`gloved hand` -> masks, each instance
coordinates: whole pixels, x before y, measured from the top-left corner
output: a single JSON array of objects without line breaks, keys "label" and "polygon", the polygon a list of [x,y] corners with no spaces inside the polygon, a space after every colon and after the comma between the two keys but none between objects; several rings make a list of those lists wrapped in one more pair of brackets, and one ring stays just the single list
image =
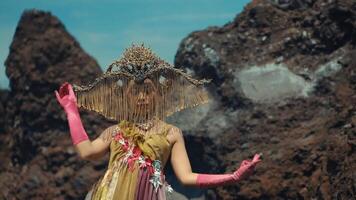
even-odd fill
[{"label": "gloved hand", "polygon": [[258,163],[262,160],[260,160],[261,154],[255,154],[253,159],[251,160],[253,161],[245,160],[243,161],[240,166],[234,173],[230,174],[198,174],[197,180],[196,182],[198,187],[212,187],[224,185],[226,184],[238,182],[243,179],[252,174],[257,163]]},{"label": "gloved hand", "polygon": [[55,93],[57,100],[66,112],[70,131],[72,142],[75,145],[81,142],[89,139],[89,138],[82,124],[79,113],[77,105],[77,100],[71,85],[66,82],[60,87],[59,92],[55,90]]}]

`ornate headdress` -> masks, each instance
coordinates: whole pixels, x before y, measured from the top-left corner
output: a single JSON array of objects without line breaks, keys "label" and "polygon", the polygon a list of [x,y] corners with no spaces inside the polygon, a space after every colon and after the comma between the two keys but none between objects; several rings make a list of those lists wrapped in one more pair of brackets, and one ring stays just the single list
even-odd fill
[{"label": "ornate headdress", "polygon": [[[154,118],[162,119],[174,113],[186,108],[190,108],[201,104],[207,102],[208,98],[208,94],[203,85],[211,81],[206,79],[198,80],[194,79],[182,70],[176,68],[158,57],[152,52],[150,48],[145,48],[143,44],[138,46],[134,45],[124,51],[122,58],[113,62],[104,74],[99,77],[92,83],[86,86],[80,86],[73,84],[73,86],[77,99],[78,106],[90,110],[100,113],[107,118],[120,121],[124,120],[135,123],[142,123]],[[134,106],[137,102],[137,98],[131,98],[143,94],[153,93],[153,97],[148,106]]]}]

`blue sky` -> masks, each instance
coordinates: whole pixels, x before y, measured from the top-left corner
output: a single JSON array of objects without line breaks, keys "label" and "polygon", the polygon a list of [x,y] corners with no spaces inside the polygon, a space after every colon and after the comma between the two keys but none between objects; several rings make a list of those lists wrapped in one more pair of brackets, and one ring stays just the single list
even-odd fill
[{"label": "blue sky", "polygon": [[180,41],[190,33],[197,30],[201,30],[211,26],[221,26],[234,19],[237,14],[241,12],[243,8],[250,0],[21,0],[0,0],[0,7],[0,88],[8,88],[8,80],[5,74],[5,68],[4,63],[9,52],[9,48],[16,26],[21,15],[24,10],[34,8],[49,11],[63,22],[67,29],[80,43],[84,50],[95,58],[103,69],[106,70],[107,66],[121,55],[122,51],[132,43],[139,43],[143,42],[153,49],[160,57],[172,63]]}]

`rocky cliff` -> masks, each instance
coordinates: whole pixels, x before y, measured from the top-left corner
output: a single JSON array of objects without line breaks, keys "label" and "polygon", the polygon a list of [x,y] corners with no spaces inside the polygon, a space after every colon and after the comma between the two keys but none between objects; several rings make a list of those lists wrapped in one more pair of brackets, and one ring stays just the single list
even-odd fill
[{"label": "rocky cliff", "polygon": [[[6,61],[6,73],[10,81],[10,91],[1,91],[0,95],[1,99],[0,112],[5,116],[0,119],[1,152],[0,173],[0,199],[77,199],[85,194],[90,186],[106,165],[104,160],[89,165],[87,161],[80,160],[71,143],[65,114],[57,102],[54,93],[65,80],[71,83],[86,83],[102,73],[95,59],[83,51],[80,45],[73,36],[69,34],[64,25],[54,16],[50,13],[36,10],[27,10],[22,15],[13,37],[9,55]],[[94,137],[109,124],[100,117],[92,113],[81,112],[82,119],[89,136]]]},{"label": "rocky cliff", "polygon": [[221,187],[209,192],[207,198],[216,199],[353,199],[356,193],[355,180],[356,161],[355,157],[356,131],[356,74],[355,68],[356,2],[348,0],[303,0],[277,1],[255,0],[248,4],[236,18],[222,27],[210,27],[205,30],[193,32],[183,39],[176,55],[175,64],[200,77],[213,78],[210,90],[214,97],[214,105],[193,116],[199,123],[193,128],[187,127],[188,132],[193,138],[209,140],[213,145],[204,145],[204,152],[208,152],[207,161],[217,162],[210,170],[211,174],[218,170],[232,172],[243,159],[250,157],[255,153],[260,152],[264,153],[264,161],[256,168],[256,174],[236,186]]}]

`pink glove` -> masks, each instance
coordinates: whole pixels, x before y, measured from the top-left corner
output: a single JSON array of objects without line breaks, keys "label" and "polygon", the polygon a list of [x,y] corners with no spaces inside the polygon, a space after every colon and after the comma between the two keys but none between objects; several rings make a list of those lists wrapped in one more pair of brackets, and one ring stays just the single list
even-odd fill
[{"label": "pink glove", "polygon": [[55,93],[56,97],[61,106],[63,107],[67,115],[68,122],[70,130],[71,137],[72,139],[72,143],[75,145],[81,142],[89,139],[89,138],[82,124],[77,106],[77,100],[71,85],[69,83],[65,82],[59,89],[59,95],[57,91],[55,91]]},{"label": "pink glove", "polygon": [[255,154],[253,159],[252,161],[246,160],[243,161],[240,166],[234,173],[230,174],[198,174],[197,180],[196,182],[197,186],[202,187],[212,187],[219,186],[231,183],[234,183],[239,181],[250,175],[253,171],[257,163],[261,161],[260,158],[261,154]]}]

